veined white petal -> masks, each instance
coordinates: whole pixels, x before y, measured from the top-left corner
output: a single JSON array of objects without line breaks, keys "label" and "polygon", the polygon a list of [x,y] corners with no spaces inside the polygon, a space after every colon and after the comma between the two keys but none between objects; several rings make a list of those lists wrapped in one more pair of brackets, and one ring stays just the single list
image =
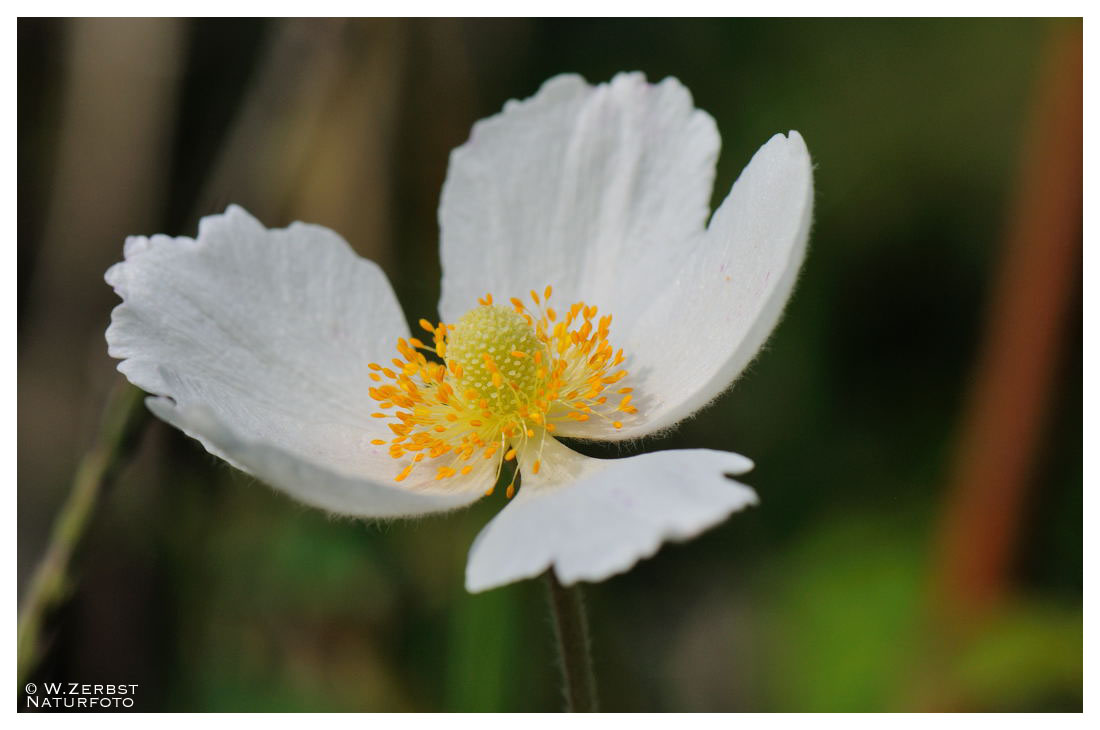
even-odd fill
[{"label": "veined white petal", "polygon": [[622,322],[618,316],[612,330],[614,345],[624,347],[631,376],[622,384],[634,387],[633,405],[640,410],[635,418],[623,418],[624,428],[617,430],[600,421],[561,424],[560,435],[613,440],[635,437],[667,428],[697,411],[728,388],[758,352],[778,322],[791,293],[805,253],[811,221],[813,197],[811,160],[801,135],[793,131],[788,136],[776,135],[755,154],[714,216],[705,233],[683,248],[680,264],[667,270],[667,278],[654,292],[650,304],[637,316]]},{"label": "veined white petal", "polygon": [[[390,360],[397,337],[408,336],[407,326],[386,277],[375,264],[356,255],[338,235],[323,227],[296,223],[285,229],[267,230],[240,207],[232,206],[223,214],[202,219],[197,238],[135,237],[126,240],[125,260],[109,269],[105,277],[124,301],[114,311],[106,334],[109,354],[122,360],[118,366],[131,382],[149,393],[170,398],[176,407],[160,406],[154,412],[179,425],[211,451],[304,500],[336,510],[338,502],[322,499],[322,473],[337,475],[354,483],[378,482],[390,490],[422,488],[433,476],[424,470],[399,486],[392,480],[402,466],[371,440],[393,438],[382,419],[371,418],[378,406],[369,394],[369,362]],[[348,502],[355,514],[391,515],[394,508],[384,503],[374,512],[368,503]],[[457,477],[447,482],[451,489],[469,488],[478,496],[486,487]],[[316,476],[319,482],[290,483],[298,477]],[[217,424],[217,433],[206,433],[203,424]],[[319,490],[316,499],[305,496],[309,489]],[[439,509],[428,499],[424,509]],[[261,454],[262,464],[247,461]]]},{"label": "veined white petal", "polygon": [[653,452],[623,459],[601,460],[581,456],[550,438],[542,446],[540,474],[535,475],[530,465],[539,456],[537,444],[529,444],[521,458],[523,485],[516,497],[482,530],[471,549],[467,566],[466,587],[475,593],[539,574],[552,566],[562,584],[602,580],[631,568],[637,561],[653,555],[665,540],[688,540],[758,500],[752,489],[728,478],[726,474],[740,474],[752,469],[752,462],[737,454],[702,449]]},{"label": "veined white petal", "polygon": [[812,212],[812,174],[809,155],[799,133],[773,137],[753,158],[705,230],[719,138],[712,118],[694,108],[690,93],[673,78],[650,86],[641,74],[620,74],[609,84],[591,86],[575,75],[554,77],[530,100],[508,102],[502,113],[477,123],[468,142],[453,152],[440,208],[443,278],[440,311],[445,320],[457,319],[488,291],[503,299],[552,285],[560,307],[581,299],[613,315],[610,343],[624,350],[637,416],[623,416],[621,430],[599,419],[561,424],[561,435],[614,440],[635,437],[667,428],[707,404],[734,381],[771,333],[790,294],[804,254]]},{"label": "veined white petal", "polygon": [[211,409],[203,405],[180,406],[166,398],[147,398],[147,405],[155,415],[200,441],[213,453],[301,502],[338,514],[374,518],[401,517],[443,511],[468,505],[482,496],[479,491],[429,491],[401,487],[391,479],[380,481],[340,473],[327,466],[315,464],[269,443],[249,441],[224,426]]},{"label": "veined white petal", "polygon": [[443,276],[440,310],[445,322],[457,319],[488,291],[502,300],[553,285],[555,301],[565,307],[582,298],[619,318],[640,310],[658,291],[659,281],[683,258],[689,239],[704,230],[720,141],[712,117],[695,109],[689,92],[673,77],[651,86],[640,73],[620,74],[609,83],[591,87],[580,76],[564,75],[548,80],[533,98],[508,103],[500,114],[476,123],[469,140],[452,153],[439,211]]}]

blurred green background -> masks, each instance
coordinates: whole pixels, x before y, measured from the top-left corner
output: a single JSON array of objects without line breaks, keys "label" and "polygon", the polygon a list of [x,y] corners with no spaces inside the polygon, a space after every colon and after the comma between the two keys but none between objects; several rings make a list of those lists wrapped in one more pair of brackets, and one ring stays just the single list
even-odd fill
[{"label": "blurred green background", "polygon": [[[714,201],[719,203],[750,156],[772,133],[798,129],[816,163],[816,214],[809,255],[796,294],[768,348],[731,392],[674,434],[642,448],[712,447],[748,454],[761,504],[685,545],[670,545],[623,576],[587,588],[602,706],[609,710],[1076,710],[1082,705],[1082,491],[1080,167],[1065,172],[1077,203],[1033,202],[1052,187],[1030,180],[1051,138],[1051,90],[1066,79],[1057,58],[1080,41],[1080,21],[974,20],[805,21],[735,20],[22,20],[18,26],[19,588],[22,596],[81,451],[91,442],[115,374],[102,337],[116,299],[101,277],[130,234],[194,235],[198,218],[238,202],[272,228],[299,219],[329,225],[387,271],[411,320],[434,316],[439,289],[436,208],[450,150],[464,141],[472,124],[566,70],[603,82],[622,69],[680,78],[717,122],[723,141]],[[501,495],[448,517],[378,524],[333,519],[287,500],[210,456],[180,433],[153,421],[137,455],[105,498],[76,561],[73,597],[48,622],[46,653],[35,680],[139,683],[138,708],[149,710],[556,710],[561,698],[543,587],[534,581],[472,596],[462,589],[466,553],[475,535],[502,503]],[[989,401],[1025,427],[990,446],[1021,459],[1008,479],[981,466]],[[1068,211],[1068,247],[1016,233],[1034,208]],[[1024,348],[988,348],[995,331],[1048,333]],[[1042,279],[1043,266],[1018,266],[1016,279],[1001,274],[1017,248],[1064,273]],[[1046,321],[1018,324],[1015,314],[1046,311]]]}]

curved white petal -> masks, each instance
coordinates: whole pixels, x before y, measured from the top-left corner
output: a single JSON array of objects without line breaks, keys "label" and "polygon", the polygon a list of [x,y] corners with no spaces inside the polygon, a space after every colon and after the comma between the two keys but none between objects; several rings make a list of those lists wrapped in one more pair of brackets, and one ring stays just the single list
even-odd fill
[{"label": "curved white petal", "polygon": [[778,322],[791,293],[805,253],[811,221],[813,193],[811,160],[801,135],[793,131],[788,136],[776,135],[755,154],[714,216],[705,233],[684,248],[680,264],[667,270],[666,277],[641,315],[623,324],[617,316],[611,332],[614,345],[624,347],[631,376],[622,383],[634,387],[633,403],[640,411],[617,431],[601,421],[561,424],[560,435],[616,440],[635,437],[665,429],[699,410],[729,387],[758,352]]},{"label": "curved white petal", "polygon": [[629,569],[639,560],[653,555],[665,540],[688,540],[758,500],[753,490],[725,476],[747,472],[753,464],[738,454],[708,450],[661,451],[623,459],[599,460],[582,456],[549,439],[543,447],[542,466],[537,477],[529,466],[538,451],[530,446],[523,456],[524,483],[518,494],[480,533],[470,551],[466,576],[467,590],[477,592],[538,575],[552,566],[560,582],[566,585],[579,581],[599,581]]},{"label": "curved white petal", "polygon": [[688,239],[704,230],[720,140],[712,117],[695,109],[689,92],[673,77],[651,86],[640,73],[620,74],[609,83],[591,87],[580,76],[564,75],[548,80],[533,98],[509,102],[500,114],[476,123],[468,142],[452,152],[439,210],[443,275],[440,311],[445,321],[457,319],[488,291],[502,300],[553,285],[554,299],[565,307],[580,299],[627,319],[655,294],[660,275],[683,256]]},{"label": "curved white petal", "polygon": [[224,426],[209,408],[203,405],[179,406],[167,398],[147,398],[147,405],[155,415],[200,441],[213,453],[277,489],[306,504],[338,514],[373,518],[404,517],[448,510],[468,505],[481,497],[481,492],[472,490],[427,491],[399,487],[392,479],[381,481],[341,473],[329,467],[317,464],[269,443],[248,440]]},{"label": "curved white petal", "polygon": [[470,140],[453,152],[439,212],[443,277],[440,310],[445,321],[457,319],[488,291],[503,299],[552,285],[560,307],[581,299],[614,316],[609,342],[625,351],[637,417],[624,416],[621,430],[599,419],[562,424],[561,435],[615,440],[635,437],[667,428],[699,409],[726,389],[754,356],[777,323],[804,256],[812,212],[812,174],[809,154],[798,132],[773,137],[755,156],[704,230],[720,138],[711,117],[694,108],[690,93],[673,78],[651,86],[641,74],[619,74],[608,84],[593,86],[573,75],[553,77],[531,99],[508,103],[500,114],[475,124]]},{"label": "curved white petal", "polygon": [[[369,362],[390,359],[397,338],[409,332],[387,279],[376,265],[356,255],[338,235],[320,226],[296,223],[285,229],[268,230],[238,206],[231,206],[225,214],[202,219],[197,238],[135,237],[126,240],[125,260],[109,269],[105,277],[122,299],[106,333],[109,351],[131,382],[149,393],[170,398],[174,408],[159,400],[155,412],[199,439],[207,449],[307,502],[356,514],[392,515],[395,509],[385,499],[374,511],[369,500],[379,492],[404,492],[392,479],[402,466],[388,456],[386,445],[371,445],[371,440],[392,437],[382,421],[369,416],[377,407],[369,395]],[[382,485],[362,491],[361,500],[325,500],[322,472],[349,480]],[[417,490],[433,475],[424,470],[401,485]],[[432,500],[418,501],[427,510],[439,508]],[[447,487],[475,486],[451,479]],[[472,494],[480,494],[485,485],[477,485]]]}]

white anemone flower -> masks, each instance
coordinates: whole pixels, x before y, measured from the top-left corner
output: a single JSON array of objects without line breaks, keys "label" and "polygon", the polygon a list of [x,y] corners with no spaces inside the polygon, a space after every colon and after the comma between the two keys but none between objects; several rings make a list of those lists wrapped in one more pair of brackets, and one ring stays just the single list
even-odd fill
[{"label": "white anemone flower", "polygon": [[452,153],[439,209],[443,277],[439,324],[419,320],[426,332],[413,337],[388,280],[377,265],[356,255],[340,235],[304,222],[269,230],[238,206],[201,221],[197,238],[131,237],[106,279],[122,299],[106,333],[110,353],[130,382],[151,394],[147,407],[227,462],[307,504],[342,515],[384,519],[452,510],[490,494],[503,467],[514,467],[522,481],[470,548],[466,589],[481,591],[553,570],[562,585],[607,579],[655,553],[664,541],[689,539],[758,500],[752,489],[731,479],[754,466],[747,457],[711,449],[667,450],[608,460],[582,456],[555,438],[620,441],[665,431],[724,392],[757,353],[779,319],[802,262],[810,225],[813,193],[810,156],[798,132],[775,136],[758,151],[707,223],[720,139],[712,117],[695,108],[690,93],[674,78],[652,85],[636,72],[593,87],[574,74],[552,78],[530,99],[506,103],[502,112],[476,124],[468,141]]}]

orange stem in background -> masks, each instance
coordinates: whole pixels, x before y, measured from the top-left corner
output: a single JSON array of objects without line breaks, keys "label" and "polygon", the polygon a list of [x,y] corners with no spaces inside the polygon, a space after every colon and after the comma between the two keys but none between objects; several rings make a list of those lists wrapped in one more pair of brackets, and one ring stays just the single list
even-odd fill
[{"label": "orange stem in background", "polygon": [[936,547],[935,601],[951,614],[977,615],[996,603],[1005,593],[1028,487],[1033,484],[1033,470],[1056,367],[1076,270],[1080,264],[1082,193],[1082,38],[1080,25],[1057,27],[1044,55],[1030,130],[1022,154],[1019,181],[1004,245],[1004,256],[994,284],[986,331],[976,367]]}]

